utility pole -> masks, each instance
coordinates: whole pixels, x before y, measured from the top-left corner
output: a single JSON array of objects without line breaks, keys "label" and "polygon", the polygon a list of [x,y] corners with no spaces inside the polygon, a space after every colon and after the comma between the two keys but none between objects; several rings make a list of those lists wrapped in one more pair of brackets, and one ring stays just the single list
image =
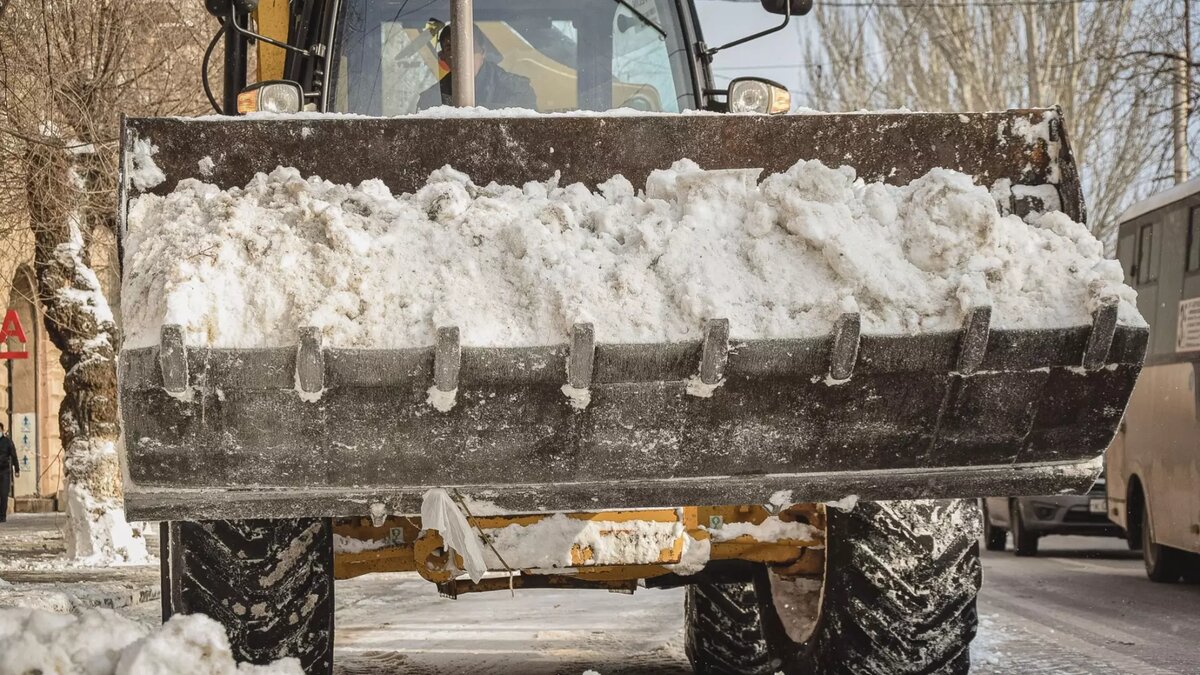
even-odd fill
[{"label": "utility pole", "polygon": [[1190,71],[1191,59],[1190,0],[1183,0],[1184,46],[1176,63],[1176,77],[1174,78],[1172,116],[1174,159],[1174,180],[1176,184],[1187,181],[1189,176],[1188,127],[1190,113]]},{"label": "utility pole", "polygon": [[451,26],[452,54],[451,72],[452,102],[454,106],[463,107],[475,106],[476,101],[474,55],[475,50],[473,26],[473,0],[452,0],[451,5],[452,22]]},{"label": "utility pole", "polygon": [[1025,5],[1024,20],[1026,45],[1027,75],[1030,101],[1029,102],[1030,107],[1035,107],[1042,104],[1036,56],[1036,40],[1034,22],[1034,7],[1032,3]]}]

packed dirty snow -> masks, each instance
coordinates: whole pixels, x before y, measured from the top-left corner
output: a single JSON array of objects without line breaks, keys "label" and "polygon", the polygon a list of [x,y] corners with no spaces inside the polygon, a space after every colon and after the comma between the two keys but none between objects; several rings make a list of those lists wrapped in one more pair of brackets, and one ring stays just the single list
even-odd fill
[{"label": "packed dirty snow", "polygon": [[785,522],[777,516],[770,516],[761,523],[726,523],[718,528],[709,528],[709,533],[712,540],[718,542],[729,541],[747,535],[758,541],[800,540],[807,541],[821,538],[823,531],[806,523],[798,522]]},{"label": "packed dirty snow", "polygon": [[[591,565],[650,564],[659,561],[665,551],[670,551],[684,532],[683,524],[679,520],[662,522],[643,520],[623,522],[578,519],[559,513],[529,525],[512,524],[500,529],[486,531],[489,545],[483,552],[490,569],[546,569],[568,567],[582,563]],[[572,561],[572,549],[583,559]]]},{"label": "packed dirty snow", "polygon": [[380,180],[340,186],[284,167],[255,177],[246,187],[226,190],[189,178],[166,196],[141,195],[128,212],[123,305],[127,349],[157,345],[161,324],[182,324],[189,344],[223,347],[294,346],[300,326],[317,326],[328,346],[389,348],[432,345],[437,326],[458,326],[466,346],[565,344],[573,323],[593,321],[598,342],[642,342],[699,339],[704,319],[728,318],[733,338],[809,336],[828,333],[840,313],[858,311],[866,334],[900,334],[957,329],[968,307],[991,304],[993,325],[1000,328],[1085,326],[1101,302],[1118,301],[1122,323],[1143,325],[1118,262],[1104,259],[1103,247],[1084,226],[1055,211],[1024,220],[1000,213],[990,192],[963,174],[939,168],[903,187],[860,181],[852,169],[802,160],[784,173],[761,176],[758,170],[705,170],[685,159],[654,173],[640,187],[617,175],[594,190],[551,180],[517,186],[479,185],[448,166],[434,172],[416,194],[393,195]]},{"label": "packed dirty snow", "polygon": [[334,542],[333,544],[335,553],[359,553],[367,551],[376,550],[386,547],[389,542],[381,540],[363,540],[345,536],[335,533],[333,536]]},{"label": "packed dirty snow", "polygon": [[236,664],[224,628],[215,621],[203,615],[178,615],[154,630],[108,610],[85,610],[76,615],[26,608],[0,609],[0,675],[38,673],[45,675],[176,675],[180,673],[203,673],[207,675],[300,675],[302,671],[296,659],[283,659],[266,666]]}]

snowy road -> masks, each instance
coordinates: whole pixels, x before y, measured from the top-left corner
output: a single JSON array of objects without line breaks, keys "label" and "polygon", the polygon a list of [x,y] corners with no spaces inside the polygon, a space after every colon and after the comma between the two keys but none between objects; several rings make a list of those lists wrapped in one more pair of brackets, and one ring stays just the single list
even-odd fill
[{"label": "snowy road", "polygon": [[[514,599],[504,592],[451,600],[440,599],[431,587],[404,575],[364,577],[338,584],[338,659],[347,674],[393,669],[409,673],[580,673],[589,668],[605,675],[620,673],[690,673],[682,647],[682,591],[643,590],[631,596],[594,592],[524,591]],[[1072,537],[1044,538],[1042,556],[1018,559],[1011,553],[985,553],[985,584],[980,598],[981,630],[973,651],[976,674],[1200,673],[1200,586],[1151,584],[1145,577],[1140,558],[1119,540]]]},{"label": "snowy road", "polygon": [[337,584],[336,660],[342,674],[401,672],[408,674],[471,673],[475,675],[518,673],[525,675],[580,673],[591,668],[605,675],[624,673],[690,673],[682,646],[682,590],[643,590],[631,596],[597,591],[525,590],[513,597],[507,592],[482,593],[451,600],[439,597],[434,587],[413,574],[367,576]]},{"label": "snowy road", "polygon": [[[642,590],[631,596],[595,591],[521,591],[514,599],[507,593],[467,595],[455,601],[439,598],[433,587],[412,574],[366,576],[336,584],[337,664],[339,673],[486,674],[580,674],[589,668],[603,674],[689,674],[682,641],[682,590]],[[1145,578],[1140,558],[1115,539],[1048,537],[1038,558],[1017,558],[1010,553],[984,553],[985,581],[979,604],[982,625],[973,650],[976,674],[1083,675],[1093,673],[1200,673],[1200,585],[1155,585]],[[158,620],[157,569],[151,566],[109,569],[66,569],[52,561],[63,549],[56,516],[19,515],[0,527],[0,578],[14,583],[6,591],[0,583],[0,606],[15,594],[29,599],[68,595],[88,605],[115,607],[123,614],[149,623]]]}]

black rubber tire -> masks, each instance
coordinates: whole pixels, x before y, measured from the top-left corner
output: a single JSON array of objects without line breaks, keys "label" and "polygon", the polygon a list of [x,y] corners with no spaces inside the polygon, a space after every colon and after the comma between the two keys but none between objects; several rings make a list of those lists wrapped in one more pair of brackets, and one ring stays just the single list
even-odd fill
[{"label": "black rubber tire", "polygon": [[1016,556],[1027,557],[1037,556],[1040,535],[1031,532],[1026,528],[1019,504],[1015,500],[1010,503],[1010,523],[1013,540],[1013,549]]},{"label": "black rubber tire", "polygon": [[296,657],[309,675],[332,673],[334,628],[332,521],[324,519],[181,522],[162,523],[163,621],[175,614],[203,613],[224,625],[235,657],[241,662],[265,664],[283,657]]},{"label": "black rubber tire", "polygon": [[696,673],[704,675],[758,675],[762,673],[870,674],[967,673],[970,665],[969,646],[977,628],[976,596],[982,580],[978,540],[981,532],[978,506],[973,500],[860,503],[850,512],[829,509],[826,572],[819,619],[812,635],[803,643],[793,642],[786,633],[771,594],[769,574],[764,566],[753,582],[697,584],[689,587],[686,604],[685,649]]},{"label": "black rubber tire", "polygon": [[1151,581],[1159,583],[1174,583],[1179,581],[1184,572],[1186,553],[1168,546],[1159,544],[1154,541],[1149,518],[1149,505],[1145,504],[1142,510],[1142,516],[1141,527],[1143,560],[1147,576]]},{"label": "black rubber tire", "polygon": [[990,521],[990,515],[987,510],[986,505],[981,505],[983,528],[983,533],[985,544],[985,548],[989,551],[1005,551],[1007,544],[1007,529],[992,525]]},{"label": "black rubber tire", "polygon": [[697,675],[769,675],[778,671],[784,655],[772,652],[765,631],[763,613],[757,590],[758,580],[746,582],[720,583],[702,583],[689,586],[685,599],[685,651]]},{"label": "black rubber tire", "polygon": [[1182,581],[1187,584],[1200,584],[1200,554],[1194,553],[1186,553],[1184,557],[1181,573]]}]

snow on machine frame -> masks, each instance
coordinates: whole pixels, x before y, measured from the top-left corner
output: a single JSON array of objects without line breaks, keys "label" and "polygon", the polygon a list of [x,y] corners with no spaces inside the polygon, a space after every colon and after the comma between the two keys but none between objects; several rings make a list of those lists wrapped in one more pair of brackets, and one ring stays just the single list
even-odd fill
[{"label": "snow on machine frame", "polygon": [[[464,347],[455,326],[441,327],[435,345],[381,351],[323,346],[318,330],[301,329],[291,348],[237,349],[186,344],[181,326],[163,325],[159,346],[122,351],[119,371],[127,509],[131,517],[164,520],[164,614],[204,612],[225,623],[239,658],[260,662],[295,654],[311,673],[332,669],[333,580],[372,572],[417,571],[449,596],[518,586],[617,589],[687,585],[687,652],[699,673],[861,669],[885,662],[890,672],[966,671],[979,578],[976,514],[968,496],[1084,491],[1100,469],[1098,457],[1115,432],[1145,355],[1147,329],[1118,324],[1115,304],[1098,308],[1091,324],[1062,329],[994,329],[989,306],[972,308],[959,330],[911,335],[871,335],[853,312],[841,316],[828,336],[729,342],[737,327],[717,316],[698,326],[702,340],[653,344],[598,343],[592,324],[577,324],[566,344],[542,347]],[[642,185],[650,172],[687,157],[707,169],[759,168],[780,173],[801,158],[854,167],[860,176],[902,185],[939,166],[957,169],[987,186],[1014,185],[1001,209],[1020,214],[1054,208],[1083,221],[1079,180],[1057,109],[964,114],[427,116],[388,118],[326,116],[123,120],[123,171],[130,173],[138,142],[152,144],[163,179],[152,187],[122,179],[120,214],[143,192],[166,194],[187,177],[230,189],[282,165],[341,184],[377,177],[394,193],[414,192],[432,171],[448,164],[484,183],[519,185],[553,175],[593,187],[619,173]],[[226,36],[223,110],[337,111],[338,86],[354,91],[354,71],[334,72],[347,33],[346,0],[210,2]],[[470,44],[474,18],[561,5],[623,11],[681,45],[673,85],[684,108],[782,112],[775,83],[746,78],[743,92],[716,89],[699,25],[691,2],[455,1],[448,4],[456,45]],[[513,569],[493,544],[517,527],[542,543],[559,541],[571,565]],[[433,494],[464,516],[465,533],[420,526]],[[581,59],[577,103],[603,108],[614,101],[585,97],[584,86],[616,81],[613,72],[587,73]],[[486,569],[516,576],[462,579],[472,548],[481,548]],[[812,3],[762,1],[786,23]],[[247,49],[257,44],[260,84],[246,87]],[[563,393],[564,385],[590,392],[590,404],[578,410]],[[894,589],[915,583],[936,585],[940,592],[910,597]],[[430,408],[431,387],[457,401],[447,412]],[[471,80],[454,79],[455,104],[465,104]],[[689,379],[716,388],[708,398],[688,394]],[[845,510],[822,505],[849,495],[864,501]],[[862,601],[882,594],[895,600],[862,612]],[[366,8],[389,0],[357,0]]]}]

